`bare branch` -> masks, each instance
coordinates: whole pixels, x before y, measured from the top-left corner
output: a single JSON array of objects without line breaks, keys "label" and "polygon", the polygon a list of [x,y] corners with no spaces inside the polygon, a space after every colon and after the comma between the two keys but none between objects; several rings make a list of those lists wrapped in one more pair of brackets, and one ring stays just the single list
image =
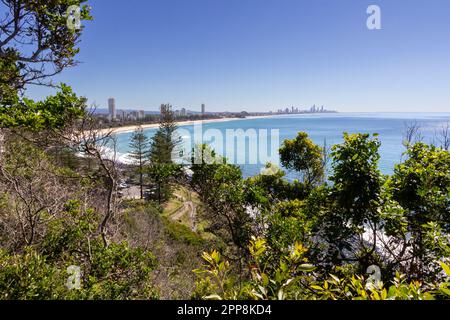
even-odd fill
[{"label": "bare branch", "polygon": [[435,133],[436,137],[440,144],[440,147],[445,150],[449,151],[450,149],[450,123],[448,122],[447,122],[440,128],[438,132]]},{"label": "bare branch", "polygon": [[403,143],[407,147],[416,143],[419,142],[423,141],[423,136],[421,130],[421,125],[415,120],[412,122],[405,122],[404,127],[405,125],[404,139]]}]

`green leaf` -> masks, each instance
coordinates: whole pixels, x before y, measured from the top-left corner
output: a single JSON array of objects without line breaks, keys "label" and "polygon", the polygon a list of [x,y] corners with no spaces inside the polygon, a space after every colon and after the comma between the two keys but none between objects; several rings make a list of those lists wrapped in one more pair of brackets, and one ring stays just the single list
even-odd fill
[{"label": "green leaf", "polygon": [[446,295],[450,297],[450,290],[446,288],[442,288],[441,286],[440,291],[442,292]]},{"label": "green leaf", "polygon": [[316,269],[317,268],[313,265],[309,264],[303,264],[298,267],[298,269],[301,271],[306,272],[310,272]]},{"label": "green leaf", "polygon": [[261,275],[263,286],[267,286],[269,284],[269,280],[268,276],[264,273],[261,274]]},{"label": "green leaf", "polygon": [[449,278],[450,276],[450,267],[444,263],[442,262],[440,262],[440,264],[444,271],[447,275]]},{"label": "green leaf", "polygon": [[315,290],[322,291],[323,291],[323,288],[317,285],[311,285],[311,288]]},{"label": "green leaf", "polygon": [[340,283],[340,279],[336,276],[332,274],[330,274],[330,276],[336,283]]},{"label": "green leaf", "polygon": [[218,296],[220,295],[214,294],[213,295],[205,296],[204,299],[207,300],[222,300],[222,297]]}]

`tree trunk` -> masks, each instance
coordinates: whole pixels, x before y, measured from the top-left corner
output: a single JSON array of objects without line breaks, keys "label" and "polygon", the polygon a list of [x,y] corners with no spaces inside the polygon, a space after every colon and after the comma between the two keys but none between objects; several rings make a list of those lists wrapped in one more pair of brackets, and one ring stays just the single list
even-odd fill
[{"label": "tree trunk", "polygon": [[108,247],[108,243],[106,231],[106,227],[109,221],[113,214],[113,207],[115,184],[115,182],[113,178],[109,178],[109,187],[108,192],[107,207],[107,211],[100,225],[100,233],[105,247]]},{"label": "tree trunk", "polygon": [[0,127],[0,160],[2,160],[2,158],[4,150],[4,134],[2,129]]},{"label": "tree trunk", "polygon": [[141,162],[139,170],[140,180],[140,199],[142,200],[144,198],[143,193],[143,166]]}]

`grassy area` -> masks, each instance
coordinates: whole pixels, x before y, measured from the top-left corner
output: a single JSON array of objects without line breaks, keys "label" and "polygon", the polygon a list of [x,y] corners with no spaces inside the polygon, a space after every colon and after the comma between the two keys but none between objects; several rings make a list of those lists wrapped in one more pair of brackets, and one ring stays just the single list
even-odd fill
[{"label": "grassy area", "polygon": [[193,231],[188,227],[173,220],[161,212],[155,203],[144,203],[137,200],[133,201],[127,201],[123,208],[123,231],[131,245],[145,248],[151,251],[156,257],[158,262],[158,266],[153,276],[154,283],[159,289],[159,294],[162,299],[190,299],[190,295],[194,289],[196,277],[192,270],[202,265],[201,254],[208,248],[208,242],[199,234]]},{"label": "grassy area", "polygon": [[[215,240],[215,236],[212,234],[206,231],[210,224],[207,220],[203,218],[204,214],[204,205],[198,195],[194,192],[188,189],[183,186],[179,186],[174,193],[174,197],[165,205],[164,210],[164,216],[168,218],[172,218],[172,221],[175,221],[189,229],[191,225],[190,209],[188,208],[182,212],[178,211],[182,209],[184,201],[191,201],[196,208],[196,220],[195,224],[197,233],[204,239],[210,241]],[[173,214],[178,214],[175,220]]]},{"label": "grassy area", "polygon": [[[221,246],[220,240],[210,233],[206,232],[210,223],[205,217],[204,206],[197,194],[184,187],[178,187],[175,196],[163,206],[159,207],[156,203],[150,203],[140,200],[124,200],[121,205],[124,231],[128,240],[133,246],[143,247],[154,253],[157,258],[159,265],[154,275],[154,283],[160,290],[160,297],[167,299],[189,299],[194,288],[196,276],[190,271],[202,265],[201,254],[210,248]],[[195,205],[196,220],[194,232],[191,228],[190,206],[185,206],[185,202],[190,201]],[[175,214],[177,219],[173,219]]]},{"label": "grassy area", "polygon": [[[184,242],[189,245],[199,245],[207,241],[213,241],[217,238],[212,234],[206,231],[210,225],[209,221],[204,218],[204,206],[197,194],[180,185],[175,191],[173,196],[162,208],[162,213],[158,214],[156,208],[150,209],[151,205],[142,201],[134,200],[127,200],[122,204],[126,212],[132,212],[136,210],[149,210],[160,216],[161,221],[164,225],[164,229],[170,238],[176,241]],[[190,201],[194,204],[196,213],[195,222],[196,231],[191,231],[192,223],[190,215],[191,211],[188,205],[183,211],[184,203]],[[134,221],[127,221],[131,227],[138,227],[133,225]],[[124,218],[127,219],[127,214]]]},{"label": "grassy area", "polygon": [[166,230],[169,236],[174,240],[183,242],[193,246],[204,245],[205,241],[202,236],[197,233],[192,231],[190,228],[183,224],[174,221],[167,217],[163,217],[163,222],[165,226]]},{"label": "grassy area", "polygon": [[164,216],[169,217],[171,216],[183,207],[183,202],[181,201],[177,198],[174,197],[168,201],[163,207],[164,210],[163,213]]}]

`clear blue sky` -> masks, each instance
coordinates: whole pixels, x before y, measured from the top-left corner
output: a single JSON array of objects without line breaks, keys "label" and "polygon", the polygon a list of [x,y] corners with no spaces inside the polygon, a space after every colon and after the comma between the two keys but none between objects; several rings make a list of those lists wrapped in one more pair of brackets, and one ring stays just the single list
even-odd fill
[{"label": "clear blue sky", "polygon": [[[201,103],[206,103],[208,111],[266,111],[288,106],[325,105],[343,111],[450,111],[450,0],[187,0],[90,0],[95,21],[87,23],[78,58],[83,64],[64,73],[55,80],[68,83],[80,94],[102,107],[106,106],[108,97],[115,97],[118,108],[141,108],[155,111],[162,102],[169,102],[178,107],[200,108]],[[379,4],[382,15],[382,30],[369,31],[366,26],[368,4]],[[28,94],[34,98],[41,98],[51,91],[41,88],[30,88]]]}]

